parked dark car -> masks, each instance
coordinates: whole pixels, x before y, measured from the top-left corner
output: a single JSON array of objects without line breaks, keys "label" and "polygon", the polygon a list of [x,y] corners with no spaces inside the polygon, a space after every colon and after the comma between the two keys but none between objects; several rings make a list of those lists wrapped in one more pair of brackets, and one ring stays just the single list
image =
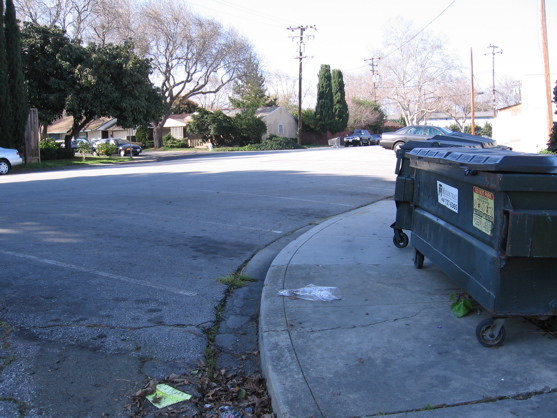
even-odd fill
[{"label": "parked dark car", "polygon": [[116,146],[118,154],[123,157],[131,153],[136,156],[142,152],[142,148],[138,145],[130,143],[123,139],[117,138],[103,138],[105,139],[95,140],[92,142],[93,152],[95,155],[99,155],[98,148],[101,143],[110,144]]},{"label": "parked dark car", "polygon": [[344,143],[345,147],[351,145],[355,146],[364,145],[377,145],[378,141],[377,143],[367,129],[365,130],[361,129],[359,130],[355,130],[349,133],[344,139]]},{"label": "parked dark car", "polygon": [[437,135],[449,135],[453,133],[449,128],[439,127],[424,125],[412,125],[400,129],[394,132],[386,132],[381,135],[380,145],[386,149],[398,150],[402,146],[409,141],[415,141],[426,140]]}]

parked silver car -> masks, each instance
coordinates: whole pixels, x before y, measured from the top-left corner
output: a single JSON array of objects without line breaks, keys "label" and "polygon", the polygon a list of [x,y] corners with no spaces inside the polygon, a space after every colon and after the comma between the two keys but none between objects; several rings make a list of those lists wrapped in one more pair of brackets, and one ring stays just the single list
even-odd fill
[{"label": "parked silver car", "polygon": [[392,149],[396,151],[408,141],[415,141],[426,140],[437,135],[448,135],[453,133],[453,131],[447,128],[424,125],[417,125],[419,126],[412,125],[400,129],[394,132],[386,132],[381,135],[380,145],[386,149]]},{"label": "parked silver car", "polygon": [[0,147],[0,175],[4,175],[9,173],[13,166],[22,165],[23,161],[19,153],[16,149],[12,149],[4,148]]}]

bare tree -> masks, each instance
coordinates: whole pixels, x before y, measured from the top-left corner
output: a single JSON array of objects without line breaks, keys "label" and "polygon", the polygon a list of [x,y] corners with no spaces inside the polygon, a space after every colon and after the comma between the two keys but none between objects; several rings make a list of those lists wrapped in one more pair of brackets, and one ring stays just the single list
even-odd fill
[{"label": "bare tree", "polygon": [[[252,45],[234,31],[225,29],[216,21],[195,15],[179,0],[152,0],[144,5],[141,14],[142,41],[138,45],[144,48],[145,56],[149,57],[155,70],[154,77],[164,96],[169,109],[193,97],[216,93],[233,81],[242,70],[244,61],[253,51]],[[155,147],[162,147],[162,128],[169,115],[167,114],[154,123],[154,135]]]},{"label": "bare tree", "polygon": [[437,85],[437,108],[439,112],[451,117],[460,128],[461,131],[464,132],[464,127],[471,112],[471,93],[470,80],[463,76],[448,79],[444,84]]},{"label": "bare tree", "polygon": [[496,104],[498,108],[502,108],[514,105],[521,103],[521,82],[510,76],[503,76],[498,78],[498,82],[496,88],[497,95],[496,96]]},{"label": "bare tree", "polygon": [[18,16],[23,20],[50,27],[56,27],[63,30],[73,39],[78,39],[103,45],[110,43],[120,44],[134,39],[135,35],[132,24],[135,15],[134,9],[130,4],[130,0],[16,0],[18,11]]},{"label": "bare tree", "polygon": [[438,106],[438,99],[437,86],[446,84],[450,79],[454,66],[448,53],[444,50],[442,42],[424,30],[417,32],[408,21],[399,18],[389,26],[385,38],[384,51],[376,56],[382,56],[381,67],[382,80],[380,89],[386,94],[385,101],[391,101],[397,105],[402,115],[408,124],[416,124],[426,119],[428,115],[436,111]]},{"label": "bare tree", "polygon": [[[277,98],[277,104],[292,113],[297,115],[298,109],[298,99],[299,81],[298,76],[291,76],[278,71],[268,72],[265,75],[266,85],[268,89],[270,96]],[[302,89],[302,102],[311,99],[311,95],[314,94],[315,86],[313,87],[303,82]]]},{"label": "bare tree", "polygon": [[97,0],[94,4],[86,29],[83,33],[83,37],[85,41],[92,42],[102,45],[106,45],[110,43],[119,44],[126,42],[135,42],[137,36],[134,29],[134,21],[138,21],[135,9],[129,0]]}]

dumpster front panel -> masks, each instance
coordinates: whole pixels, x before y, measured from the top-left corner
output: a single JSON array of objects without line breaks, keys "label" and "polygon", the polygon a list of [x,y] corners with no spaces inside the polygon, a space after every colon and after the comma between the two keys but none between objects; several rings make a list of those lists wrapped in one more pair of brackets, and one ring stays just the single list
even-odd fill
[{"label": "dumpster front panel", "polygon": [[[504,207],[508,201],[504,195],[486,187],[480,187],[468,181],[471,179],[463,175],[455,178],[454,173],[441,173],[429,170],[417,170],[415,177],[413,202],[416,208],[421,208],[455,226],[484,243],[497,250],[501,250],[503,236],[507,227],[507,219],[503,216],[495,216],[495,210]],[[488,176],[493,177],[492,172]]]}]

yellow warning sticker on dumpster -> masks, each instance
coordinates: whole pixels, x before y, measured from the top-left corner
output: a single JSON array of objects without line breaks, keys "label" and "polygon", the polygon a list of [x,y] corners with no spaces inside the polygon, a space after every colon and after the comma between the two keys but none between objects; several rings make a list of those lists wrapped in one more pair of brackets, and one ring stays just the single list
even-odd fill
[{"label": "yellow warning sticker on dumpster", "polygon": [[474,186],[473,191],[473,226],[477,228],[488,235],[492,234],[494,218],[494,195],[493,193]]}]

